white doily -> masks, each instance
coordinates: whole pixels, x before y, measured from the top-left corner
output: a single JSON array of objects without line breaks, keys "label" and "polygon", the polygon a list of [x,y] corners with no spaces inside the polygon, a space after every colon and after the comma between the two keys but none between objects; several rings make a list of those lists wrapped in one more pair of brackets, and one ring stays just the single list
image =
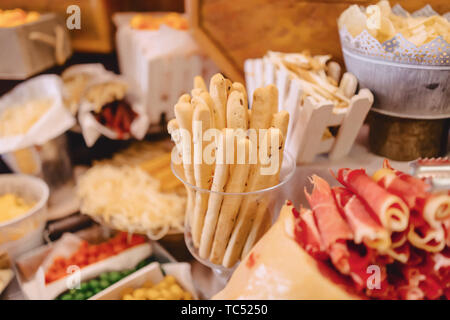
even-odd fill
[{"label": "white doily", "polygon": [[[442,35],[429,42],[418,47],[406,39],[399,33],[391,39],[381,43],[365,30],[354,38],[344,26],[339,31],[342,48],[351,52],[370,57],[382,60],[408,64],[436,66],[450,66],[450,44],[444,40]],[[414,17],[426,17],[439,14],[434,11],[430,5],[426,6],[410,15]],[[407,16],[409,13],[397,4],[392,9],[393,13],[400,16]],[[450,20],[450,12],[443,15],[447,20]]]}]

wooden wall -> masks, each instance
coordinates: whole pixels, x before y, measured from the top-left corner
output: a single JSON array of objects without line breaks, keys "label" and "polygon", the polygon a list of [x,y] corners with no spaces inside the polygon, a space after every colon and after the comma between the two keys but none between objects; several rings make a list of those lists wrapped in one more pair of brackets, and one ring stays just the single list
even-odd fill
[{"label": "wooden wall", "polygon": [[[309,48],[314,53],[329,53],[341,60],[341,51],[337,29],[337,17],[350,5],[356,3],[364,6],[378,2],[362,0],[351,1],[333,0],[201,0],[186,0],[186,5],[193,20],[192,24],[197,27],[196,36],[206,49],[230,77],[235,78],[243,74],[243,61],[248,58],[261,57],[268,50],[288,52],[296,52]],[[419,9],[431,2],[434,9],[442,14],[450,10],[450,0],[399,0],[391,1],[392,5],[398,2],[407,10],[412,11]]]}]

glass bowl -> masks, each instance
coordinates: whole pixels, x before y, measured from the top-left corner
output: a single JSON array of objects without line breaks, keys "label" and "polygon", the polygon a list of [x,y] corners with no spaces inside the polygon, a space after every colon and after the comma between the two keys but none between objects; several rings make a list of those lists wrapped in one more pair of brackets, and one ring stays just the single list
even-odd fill
[{"label": "glass bowl", "polygon": [[[250,192],[234,193],[213,191],[200,188],[189,183],[185,179],[183,165],[171,162],[171,167],[174,174],[186,187],[188,195],[188,201],[186,210],[185,229],[184,233],[186,245],[193,257],[201,263],[211,268],[223,283],[227,281],[241,259],[270,227],[276,219],[276,215],[283,204],[284,199],[279,196],[283,186],[287,183],[295,172],[296,164],[294,159],[286,150],[283,155],[283,162],[280,171],[278,184],[268,188]],[[194,212],[194,203],[199,196],[208,198],[213,197],[220,199],[220,208],[226,200],[239,204],[234,204],[235,214],[232,223],[230,235],[225,237],[225,245],[218,245],[221,249],[215,250],[214,234],[216,234],[216,230],[210,231],[212,241],[207,241],[206,250],[202,242],[206,228],[202,228],[202,239],[199,245],[194,245],[191,223]],[[209,226],[217,225],[220,214],[216,218],[208,221]],[[240,218],[239,213],[243,211],[251,213]],[[220,252],[219,256],[214,258],[213,252]],[[244,207],[251,209],[240,211]]]}]

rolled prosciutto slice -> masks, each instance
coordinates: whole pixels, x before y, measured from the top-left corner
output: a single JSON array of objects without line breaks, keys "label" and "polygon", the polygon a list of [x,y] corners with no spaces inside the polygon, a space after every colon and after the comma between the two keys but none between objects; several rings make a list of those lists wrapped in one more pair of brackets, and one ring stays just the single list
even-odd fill
[{"label": "rolled prosciutto slice", "polygon": [[446,234],[446,245],[450,247],[450,219],[446,219],[448,220],[444,221],[443,226],[445,230]]},{"label": "rolled prosciutto slice", "polygon": [[395,232],[391,233],[391,248],[397,248],[403,245],[407,240],[408,230],[405,230],[401,232]]},{"label": "rolled prosciutto slice", "polygon": [[308,253],[317,258],[326,257],[324,247],[321,241],[320,235],[314,220],[313,212],[308,209],[300,208],[300,213],[293,207],[293,213],[296,218],[299,218],[294,231],[296,240],[298,243],[302,244],[303,247]]},{"label": "rolled prosciutto slice", "polygon": [[450,196],[447,191],[443,193],[428,195],[423,208],[423,217],[431,226],[436,228],[441,225],[442,222],[447,219],[450,219]]},{"label": "rolled prosciutto slice", "polygon": [[390,247],[391,243],[390,235],[387,231],[372,215],[369,208],[353,193],[347,189],[342,187],[333,187],[332,191],[336,200],[338,207],[343,213],[351,228],[354,236],[354,241],[357,245],[363,242],[369,247],[376,249],[381,252],[385,252]]},{"label": "rolled prosciutto slice", "polygon": [[446,245],[445,232],[441,222],[432,225],[425,219],[425,215],[413,210],[411,214],[410,224],[409,228],[408,237],[409,242],[414,246],[423,250],[430,252],[438,252],[444,249],[445,245]]},{"label": "rolled prosciutto slice", "polygon": [[363,169],[352,170],[347,168],[343,168],[338,171],[337,180],[356,194],[370,207],[379,219],[382,225],[390,231],[402,231],[406,229],[408,225],[409,213],[409,209],[403,200],[387,191],[367,175]]},{"label": "rolled prosciutto slice", "polygon": [[395,175],[399,177],[402,180],[406,182],[410,185],[410,187],[415,189],[417,193],[418,192],[426,192],[430,190],[431,189],[431,185],[427,183],[424,179],[420,179],[398,170],[392,168],[388,160],[386,158],[383,163],[383,168],[388,169],[393,171]]},{"label": "rolled prosciutto slice", "polygon": [[324,180],[316,175],[312,175],[311,181],[314,185],[312,193],[308,194],[306,187],[304,192],[313,212],[321,238],[321,240],[333,263],[340,272],[347,274],[350,272],[349,260],[350,254],[346,245],[346,240],[354,239],[350,228],[339,212],[337,207],[329,184]]},{"label": "rolled prosciutto slice", "polygon": [[375,172],[373,179],[381,186],[389,192],[401,198],[407,204],[410,209],[414,208],[421,204],[420,200],[424,200],[427,196],[427,192],[423,191],[422,185],[423,181],[414,177],[408,178],[408,181],[404,180],[394,172],[394,170],[386,168],[382,168]]},{"label": "rolled prosciutto slice", "polygon": [[392,247],[387,250],[386,254],[396,260],[402,263],[406,263],[409,259],[410,255],[410,246],[409,242],[405,242],[401,245],[396,247]]}]

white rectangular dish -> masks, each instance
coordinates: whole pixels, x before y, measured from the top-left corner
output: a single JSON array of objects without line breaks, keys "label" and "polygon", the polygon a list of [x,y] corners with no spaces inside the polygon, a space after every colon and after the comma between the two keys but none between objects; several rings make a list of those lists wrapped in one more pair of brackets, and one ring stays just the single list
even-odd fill
[{"label": "white rectangular dish", "polygon": [[129,287],[135,289],[143,286],[146,282],[150,281],[155,285],[164,279],[164,275],[162,271],[163,270],[165,274],[174,276],[177,281],[183,289],[191,293],[195,299],[198,299],[193,282],[191,274],[191,266],[187,263],[173,263],[159,264],[158,262],[154,262],[141,269],[116,283],[89,299],[90,300],[120,300],[122,297],[122,292]]}]

